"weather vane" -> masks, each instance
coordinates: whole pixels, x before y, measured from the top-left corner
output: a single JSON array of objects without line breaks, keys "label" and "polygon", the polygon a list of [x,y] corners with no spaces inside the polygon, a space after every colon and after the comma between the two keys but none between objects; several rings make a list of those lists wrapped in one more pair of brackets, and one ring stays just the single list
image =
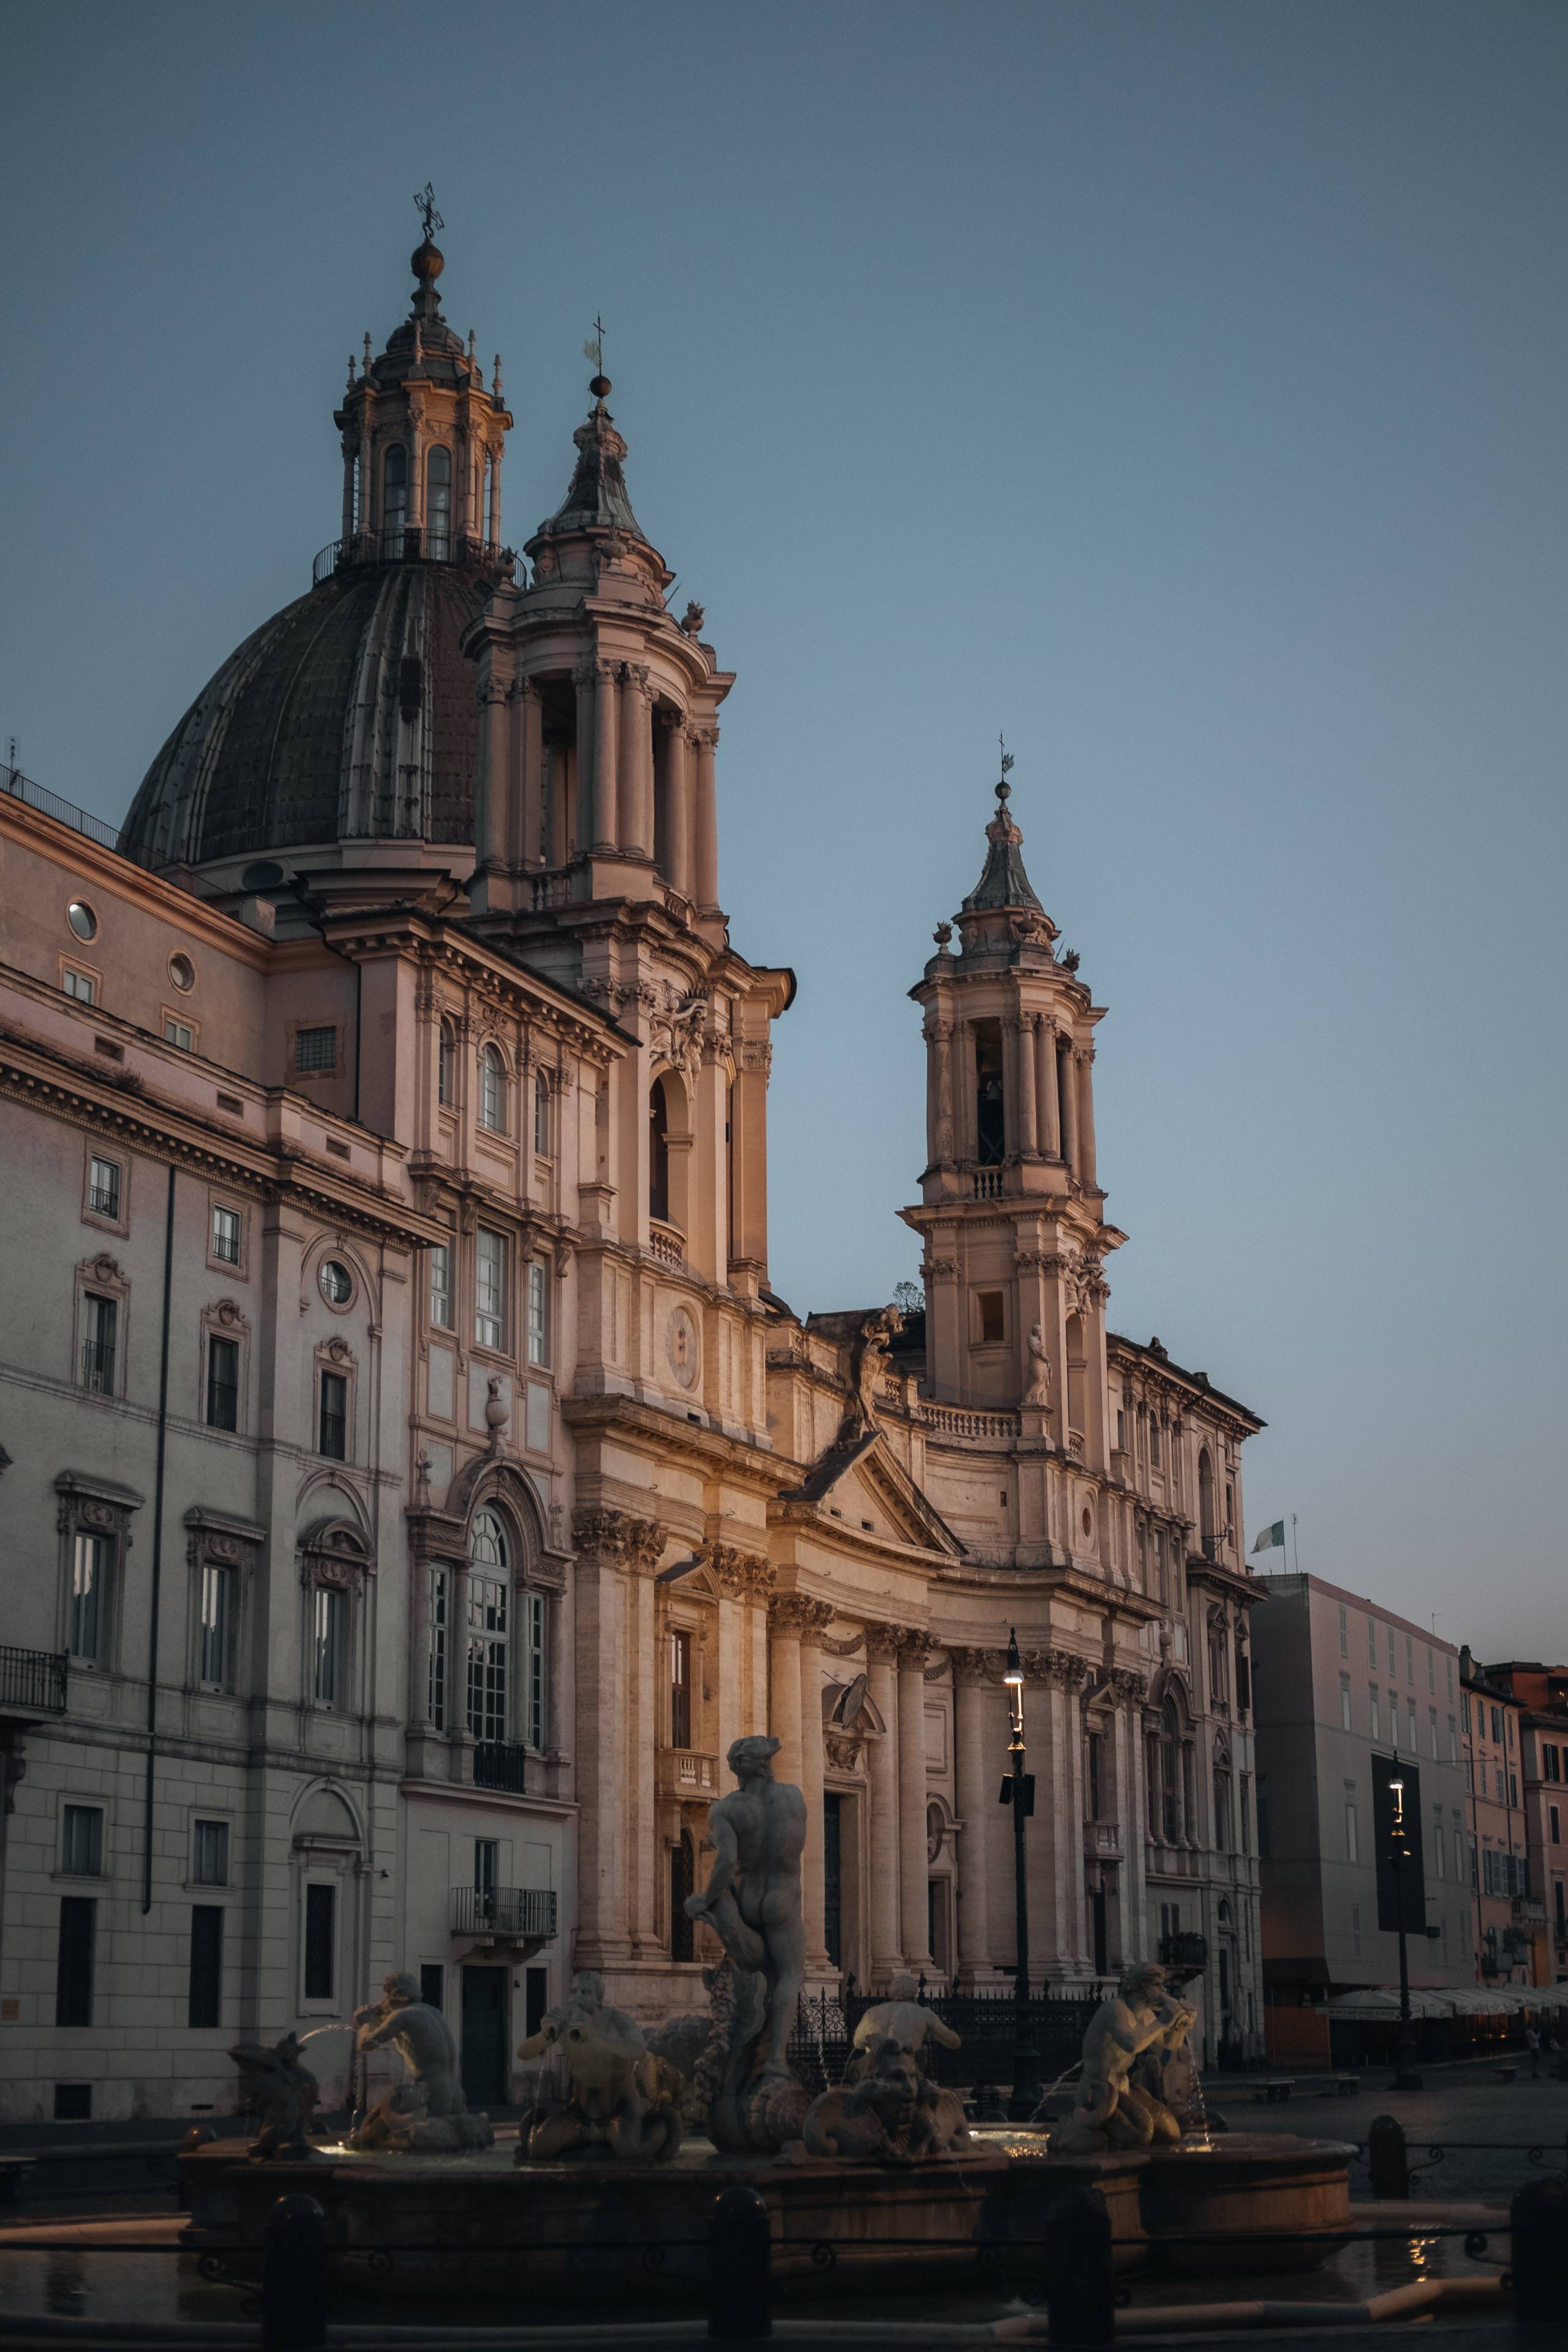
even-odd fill
[{"label": "weather vane", "polygon": [[431,240],[433,231],[445,228],[444,219],[436,207],[432,183],[427,181],[423,190],[416,193],[413,200],[422,215],[426,241]]},{"label": "weather vane", "polygon": [[602,374],[604,371],[603,350],[604,331],[602,318],[596,314],[594,323],[594,336],[584,342],[584,354],[594,365],[596,373]]},{"label": "weather vane", "polygon": [[1001,780],[997,787],[998,795],[1005,795],[1008,790],[1006,780],[1015,764],[1014,756],[1006,751],[1004,736],[1000,732],[998,740],[1001,757]]}]

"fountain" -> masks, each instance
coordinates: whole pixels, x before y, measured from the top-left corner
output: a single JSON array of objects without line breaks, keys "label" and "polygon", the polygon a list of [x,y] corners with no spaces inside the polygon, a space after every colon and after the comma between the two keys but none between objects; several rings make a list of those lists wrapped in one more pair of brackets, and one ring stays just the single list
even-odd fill
[{"label": "fountain", "polygon": [[[1131,1969],[1089,2023],[1073,2117],[1044,2136],[971,2131],[959,2101],[927,2073],[927,2043],[956,2040],[900,1979],[860,2023],[845,2081],[814,2098],[791,2068],[787,2049],[805,1968],[800,1876],[806,1813],[800,1790],[773,1779],[773,1739],[750,1737],[729,1750],[738,1788],[710,1809],[712,1869],[688,1909],[714,1927],[725,1957],[706,1974],[710,2008],[651,2032],[604,2001],[601,1979],[584,1971],[518,2054],[556,2062],[522,2119],[515,2158],[463,2106],[449,2030],[407,1977],[388,1977],[381,2002],[355,2013],[356,2047],[395,2046],[410,2077],[357,2123],[342,2146],[306,2148],[302,2134],[315,2090],[290,2036],[275,2052],[246,2051],[263,2125],[257,2147],[212,2142],[180,2160],[191,2251],[238,2246],[237,2275],[255,2274],[266,2217],[279,2195],[304,2188],[321,2200],[341,2272],[372,2289],[464,2298],[515,2293],[520,2263],[540,2303],[646,2299],[655,2279],[689,2293],[707,2283],[707,2227],[720,2191],[742,2185],[767,2204],[776,2285],[843,2295],[897,2289],[940,2273],[968,2281],[1037,2275],[1044,2220],[1062,2191],[1091,2186],[1104,2196],[1122,2269],[1162,2249],[1168,2259],[1213,2270],[1301,2268],[1300,2249],[1269,2245],[1269,2231],[1313,2229],[1325,2255],[1348,2223],[1347,2148],[1274,2136],[1210,2135],[1187,2042],[1195,2014],[1154,1967]],[[1237,2245],[1186,2244],[1214,2231],[1239,2233]]]}]

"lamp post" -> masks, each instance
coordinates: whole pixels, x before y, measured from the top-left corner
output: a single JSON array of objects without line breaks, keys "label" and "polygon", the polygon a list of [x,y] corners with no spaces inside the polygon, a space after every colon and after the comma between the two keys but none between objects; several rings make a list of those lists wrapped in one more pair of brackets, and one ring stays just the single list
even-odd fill
[{"label": "lamp post", "polygon": [[1031,2121],[1040,2098],[1039,2061],[1030,2033],[1026,1822],[1033,1808],[1033,1778],[1026,1774],[1023,1711],[1024,1675],[1015,1629],[1010,1629],[1005,1676],[1009,1712],[1009,1773],[1002,1787],[1001,1801],[1013,1808],[1016,1890],[1016,2046],[1012,2091],[1007,2111],[1009,2122]]},{"label": "lamp post", "polygon": [[1395,1778],[1388,1783],[1394,1806],[1390,1854],[1395,1881],[1400,1980],[1400,2033],[1395,2052],[1395,2073],[1392,2087],[1403,2091],[1420,2090],[1424,2085],[1415,2066],[1416,2058],[1410,2002],[1404,1863],[1409,1858],[1404,1807],[1404,1780]]}]

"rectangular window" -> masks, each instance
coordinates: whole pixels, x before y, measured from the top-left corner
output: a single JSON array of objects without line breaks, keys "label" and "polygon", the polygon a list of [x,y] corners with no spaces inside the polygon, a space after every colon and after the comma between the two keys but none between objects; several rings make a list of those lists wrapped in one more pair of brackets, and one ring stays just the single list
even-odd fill
[{"label": "rectangular window", "polygon": [[1343,1673],[1340,1677],[1340,1707],[1342,1728],[1349,1732],[1352,1727],[1351,1676]]},{"label": "rectangular window", "polygon": [[221,1206],[213,1206],[210,1254],[215,1262],[239,1265],[241,1251],[241,1216],[237,1210]]},{"label": "rectangular window", "polygon": [[669,1635],[670,1713],[670,1744],[677,1748],[689,1748],[691,1745],[691,1637],[689,1632],[677,1628]]},{"label": "rectangular window", "polygon": [[68,1896],[60,1898],[55,2019],[56,2027],[88,2027],[92,2023],[92,2007],[96,1900],[87,1897]]},{"label": "rectangular window", "polygon": [[1553,1803],[1549,1809],[1549,1827],[1550,1842],[1554,1845],[1561,1843],[1560,1821],[1560,1808]]},{"label": "rectangular window", "polygon": [[1405,1641],[1406,1677],[1408,1681],[1415,1681],[1414,1641],[1412,1635],[1406,1634]]},{"label": "rectangular window", "polygon": [[346,1460],[347,1406],[347,1379],[345,1375],[322,1371],[320,1381],[319,1453],[329,1459]]},{"label": "rectangular window", "polygon": [[1415,1700],[1409,1699],[1407,1705],[1408,1751],[1413,1756],[1418,1751],[1418,1731],[1415,1705]]},{"label": "rectangular window", "polygon": [[1344,1804],[1344,1826],[1346,1858],[1351,1863],[1359,1862],[1358,1811],[1354,1798],[1346,1798]]},{"label": "rectangular window", "polygon": [[998,1344],[1005,1339],[1005,1318],[1004,1294],[1000,1291],[987,1291],[975,1293],[979,1327],[979,1344]]},{"label": "rectangular window", "polygon": [[61,1868],[65,1874],[98,1876],[102,1873],[103,1812],[100,1807],[67,1804],[63,1811]]},{"label": "rectangular window", "polygon": [[1397,1672],[1396,1642],[1394,1630],[1392,1625],[1386,1629],[1387,1640],[1387,1669],[1390,1676],[1395,1675]]},{"label": "rectangular window", "polygon": [[220,1906],[198,1905],[192,1907],[187,2022],[191,2028],[216,2028],[220,2024],[224,1909]]},{"label": "rectangular window", "polygon": [[205,1419],[208,1426],[230,1432],[237,1430],[239,1349],[237,1341],[214,1335],[209,1337],[208,1350]]},{"label": "rectangular window", "polygon": [[120,1214],[121,1172],[120,1166],[112,1160],[92,1157],[89,1167],[89,1208],[93,1214],[118,1221]]},{"label": "rectangular window", "polygon": [[1399,1733],[1400,1720],[1397,1693],[1389,1691],[1389,1736],[1391,1748],[1396,1754],[1399,1748]]},{"label": "rectangular window", "polygon": [[1491,1720],[1491,1737],[1493,1744],[1502,1745],[1501,1710],[1495,1706],[1490,1709]]},{"label": "rectangular window", "polygon": [[78,1661],[97,1663],[104,1627],[104,1590],[111,1557],[111,1539],[108,1537],[79,1533],[74,1541],[70,1628],[70,1654]]},{"label": "rectangular window", "polygon": [[194,1823],[193,1844],[193,1877],[195,1884],[215,1886],[228,1885],[229,1824],[225,1821],[197,1819]]},{"label": "rectangular window", "polygon": [[67,966],[62,974],[62,990],[68,997],[89,1005],[96,1002],[96,982],[90,975]]},{"label": "rectangular window", "polygon": [[1349,1656],[1348,1627],[1348,1612],[1344,1605],[1340,1605],[1338,1612],[1338,1626],[1340,1653],[1342,1656]]},{"label": "rectangular window", "polygon": [[1517,1775],[1511,1770],[1508,1774],[1509,1789],[1509,1802],[1510,1806],[1517,1809],[1519,1802]]},{"label": "rectangular window", "polygon": [[192,1051],[194,1043],[193,1028],[171,1015],[164,1015],[163,1033],[165,1041],[184,1051]]},{"label": "rectangular window", "polygon": [[1506,1744],[1510,1749],[1514,1743],[1514,1719],[1510,1712],[1505,1716]]},{"label": "rectangular window", "polygon": [[1440,1760],[1437,1710],[1431,1707],[1428,1711],[1429,1718],[1429,1738],[1431,1755],[1434,1761]]},{"label": "rectangular window", "polygon": [[1454,1660],[1449,1654],[1446,1659],[1447,1672],[1447,1696],[1450,1702],[1454,1697]]},{"label": "rectangular window", "polygon": [[312,1884],[305,1887],[303,1971],[303,1990],[306,2000],[331,2001],[335,1988],[335,1890],[331,1885]]},{"label": "rectangular window", "polygon": [[550,1098],[547,1082],[542,1074],[536,1077],[534,1092],[534,1150],[539,1155],[548,1157],[550,1153]]},{"label": "rectangular window", "polygon": [[543,1595],[525,1591],[521,1596],[525,1652],[524,1736],[529,1746],[538,1751],[544,1750],[546,1736],[545,1633]]},{"label": "rectangular window", "polygon": [[476,1837],[474,1854],[474,1892],[483,1902],[494,1898],[498,1881],[499,1841]]},{"label": "rectangular window", "polygon": [[1380,1719],[1380,1695],[1378,1685],[1369,1685],[1369,1715],[1370,1735],[1374,1741],[1381,1740],[1382,1736]]},{"label": "rectangular window", "polygon": [[527,1354],[530,1364],[542,1366],[549,1363],[548,1300],[548,1270],[542,1260],[530,1259],[527,1271]]},{"label": "rectangular window", "polygon": [[1368,1663],[1374,1670],[1378,1664],[1378,1655],[1375,1622],[1369,1614],[1367,1622]]},{"label": "rectangular window", "polygon": [[94,1393],[112,1396],[115,1392],[118,1312],[118,1303],[114,1298],[89,1292],[83,1295],[84,1335],[82,1346],[81,1385]]},{"label": "rectangular window", "polygon": [[1242,1775],[1240,1779],[1240,1816],[1241,1847],[1244,1856],[1251,1853],[1251,1792],[1250,1775]]},{"label": "rectangular window", "polygon": [[1427,1685],[1430,1692],[1436,1692],[1435,1664],[1435,1654],[1429,1646],[1426,1651],[1427,1676]]},{"label": "rectangular window", "polygon": [[478,1230],[476,1245],[475,1343],[498,1351],[504,1348],[505,1327],[506,1241],[501,1234],[481,1227]]},{"label": "rectangular window", "polygon": [[470,1570],[468,1584],[467,1698],[468,1727],[477,1739],[501,1744],[509,1738],[508,1677],[510,1637],[509,1585],[504,1578],[480,1575]]},{"label": "rectangular window", "polygon": [[1561,1780],[1561,1750],[1556,1745],[1542,1744],[1542,1779],[1554,1784]]},{"label": "rectangular window", "polygon": [[318,1584],[313,1590],[313,1692],[316,1704],[327,1706],[341,1706],[346,1696],[347,1594],[331,1587]]},{"label": "rectangular window", "polygon": [[1451,1765],[1457,1766],[1459,1759],[1457,1726],[1455,1717],[1450,1714],[1447,1718],[1447,1731],[1448,1760]]},{"label": "rectangular window", "polygon": [[445,1969],[443,1964],[426,1963],[421,1965],[419,1975],[421,2001],[443,2013],[445,2002]]},{"label": "rectangular window", "polygon": [[1440,1809],[1436,1809],[1436,1817],[1434,1822],[1432,1834],[1434,1874],[1436,1878],[1441,1879],[1445,1876],[1445,1844]]},{"label": "rectangular window", "polygon": [[452,1328],[452,1310],[449,1249],[445,1245],[435,1245],[428,1252],[428,1310],[431,1325],[447,1330]]},{"label": "rectangular window", "polygon": [[336,1068],[336,1025],[300,1028],[296,1034],[295,1067],[298,1072],[331,1071]]},{"label": "rectangular window", "polygon": [[1568,1936],[1568,1908],[1565,1904],[1564,1883],[1560,1877],[1553,1881],[1555,1920],[1555,1932],[1560,1938]]},{"label": "rectangular window", "polygon": [[206,1560],[201,1570],[198,1678],[205,1687],[221,1690],[232,1688],[235,1615],[235,1569]]},{"label": "rectangular window", "polygon": [[1157,1416],[1152,1415],[1150,1423],[1150,1453],[1151,1467],[1160,1467],[1162,1463],[1161,1424]]},{"label": "rectangular window", "polygon": [[1501,1766],[1494,1767],[1495,1792],[1496,1801],[1500,1803],[1505,1802],[1505,1791],[1504,1774]]},{"label": "rectangular window", "polygon": [[429,1719],[437,1729],[445,1729],[447,1704],[448,1580],[447,1570],[437,1568],[431,1570],[430,1595],[430,1638],[428,1709]]},{"label": "rectangular window", "polygon": [[1464,1730],[1468,1736],[1472,1730],[1469,1693],[1465,1692],[1461,1694],[1461,1717]]}]

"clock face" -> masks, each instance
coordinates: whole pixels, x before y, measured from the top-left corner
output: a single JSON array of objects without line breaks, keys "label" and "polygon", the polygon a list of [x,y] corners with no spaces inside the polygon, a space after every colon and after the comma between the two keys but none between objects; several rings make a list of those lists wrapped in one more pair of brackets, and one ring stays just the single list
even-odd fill
[{"label": "clock face", "polygon": [[321,1293],[329,1304],[341,1307],[348,1303],[353,1294],[353,1282],[347,1268],[339,1261],[329,1259],[321,1266],[319,1278]]}]

